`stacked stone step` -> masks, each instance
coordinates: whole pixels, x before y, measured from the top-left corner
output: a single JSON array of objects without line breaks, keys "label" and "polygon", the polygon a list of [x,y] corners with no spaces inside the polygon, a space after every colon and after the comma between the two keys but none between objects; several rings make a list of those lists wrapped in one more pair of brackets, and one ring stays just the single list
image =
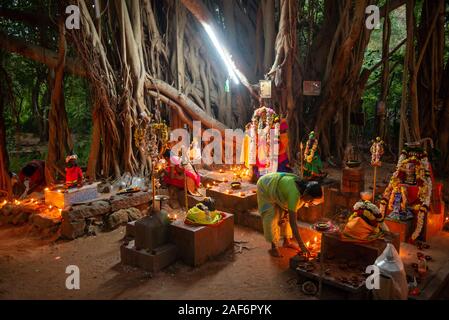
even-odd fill
[{"label": "stacked stone step", "polygon": [[234,241],[234,218],[232,214],[224,213],[225,216],[222,222],[216,226],[193,226],[185,224],[184,221],[176,221],[170,225],[170,237],[178,249],[179,256],[184,263],[193,267],[197,267],[214,258],[222,254],[228,249],[233,247]]},{"label": "stacked stone step", "polygon": [[113,230],[119,226],[138,219],[144,216],[144,213],[149,207],[151,199],[151,192],[139,192],[121,195],[115,195],[109,199],[98,201],[83,205],[72,206],[62,211],[61,237],[68,239],[74,239],[82,236],[88,233],[89,226],[95,221],[101,222],[106,230]]},{"label": "stacked stone step", "polygon": [[121,260],[123,264],[141,268],[150,272],[157,272],[175,262],[177,258],[177,247],[173,244],[169,242],[169,235],[168,225],[164,223],[161,214],[154,215],[145,217],[127,225],[127,236],[133,236],[134,240],[127,242],[121,246]]}]

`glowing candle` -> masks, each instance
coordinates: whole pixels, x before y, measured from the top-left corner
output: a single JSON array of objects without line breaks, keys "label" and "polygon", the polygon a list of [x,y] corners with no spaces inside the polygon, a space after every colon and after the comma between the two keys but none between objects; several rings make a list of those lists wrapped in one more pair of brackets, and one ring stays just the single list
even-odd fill
[{"label": "glowing candle", "polygon": [[314,242],[315,243],[319,242],[318,241],[317,235],[316,237],[315,235]]},{"label": "glowing candle", "polygon": [[310,247],[310,243],[309,240],[306,244],[306,247],[309,248]]},{"label": "glowing candle", "polygon": [[49,191],[49,188],[48,187],[43,190],[45,191]]}]

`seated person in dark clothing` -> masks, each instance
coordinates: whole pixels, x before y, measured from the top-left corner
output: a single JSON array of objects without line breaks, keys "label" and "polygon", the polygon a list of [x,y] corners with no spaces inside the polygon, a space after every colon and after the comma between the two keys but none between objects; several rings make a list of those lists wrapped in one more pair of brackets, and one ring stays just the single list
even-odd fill
[{"label": "seated person in dark clothing", "polygon": [[45,161],[39,160],[33,160],[24,166],[19,173],[16,185],[14,187],[14,192],[16,196],[26,197],[29,194],[36,191],[40,191],[44,188],[46,183],[45,178]]}]

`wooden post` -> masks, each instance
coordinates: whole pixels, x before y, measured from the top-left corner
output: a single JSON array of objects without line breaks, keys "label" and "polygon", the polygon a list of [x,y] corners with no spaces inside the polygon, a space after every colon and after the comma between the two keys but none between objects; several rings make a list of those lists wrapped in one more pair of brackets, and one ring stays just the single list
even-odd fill
[{"label": "wooden post", "polygon": [[372,202],[375,203],[376,186],[377,174],[377,166],[374,166],[374,176],[373,187],[373,191]]},{"label": "wooden post", "polygon": [[189,209],[188,208],[188,204],[187,183],[186,169],[184,166],[184,190],[185,200],[185,204],[186,214],[187,214]]},{"label": "wooden post", "polygon": [[301,141],[300,146],[300,173],[301,181],[304,177],[303,172],[303,144]]},{"label": "wooden post", "polygon": [[153,168],[152,181],[152,210],[154,214],[155,205],[156,187],[154,186],[156,186],[154,174],[154,170]]}]

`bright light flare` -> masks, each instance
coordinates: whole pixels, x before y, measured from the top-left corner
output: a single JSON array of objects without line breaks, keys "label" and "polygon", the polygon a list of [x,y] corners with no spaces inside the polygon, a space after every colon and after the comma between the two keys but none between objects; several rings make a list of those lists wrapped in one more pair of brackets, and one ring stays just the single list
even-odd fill
[{"label": "bright light flare", "polygon": [[227,50],[223,47],[221,45],[215,33],[210,25],[206,23],[203,23],[203,27],[204,27],[208,35],[226,66],[229,74],[231,78],[235,83],[235,84],[239,84],[240,82],[238,76],[236,75],[241,73],[240,72],[237,68],[232,60],[230,55]]}]

